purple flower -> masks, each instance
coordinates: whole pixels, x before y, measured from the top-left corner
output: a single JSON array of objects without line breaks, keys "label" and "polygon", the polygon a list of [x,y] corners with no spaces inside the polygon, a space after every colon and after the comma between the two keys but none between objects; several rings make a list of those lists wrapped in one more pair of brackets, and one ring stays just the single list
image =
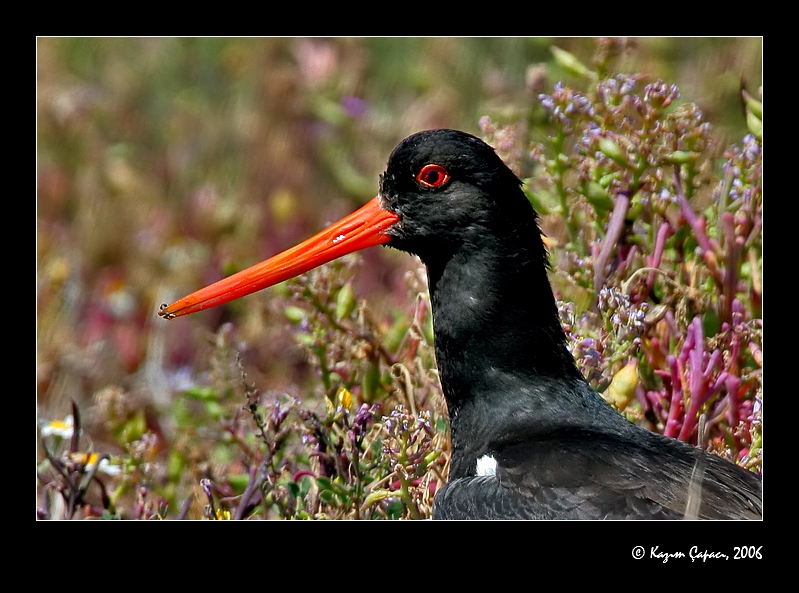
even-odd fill
[{"label": "purple flower", "polygon": [[348,115],[354,118],[363,118],[368,112],[368,103],[362,99],[351,95],[343,96],[340,101],[341,106],[344,108]]}]

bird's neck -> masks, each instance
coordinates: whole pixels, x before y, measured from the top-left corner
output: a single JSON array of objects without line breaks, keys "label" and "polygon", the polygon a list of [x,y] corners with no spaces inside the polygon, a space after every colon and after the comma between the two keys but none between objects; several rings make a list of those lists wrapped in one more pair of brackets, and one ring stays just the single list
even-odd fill
[{"label": "bird's neck", "polygon": [[484,385],[486,376],[499,372],[506,372],[526,379],[528,383],[540,378],[582,378],[566,345],[566,340],[545,268],[535,244],[540,238],[536,236],[513,248],[504,244],[502,249],[486,249],[484,236],[482,249],[465,243],[445,261],[427,263],[434,324],[435,346],[441,379],[448,401],[455,405]]},{"label": "bird's neck", "polygon": [[536,226],[534,235],[513,246],[503,236],[501,244],[490,244],[484,236],[478,245],[465,243],[446,259],[426,258],[432,304],[436,354],[440,378],[450,414],[453,450],[453,469],[460,474],[497,440],[540,431],[545,432],[557,426],[590,424],[595,413],[604,416],[604,403],[586,383],[569,352],[548,278]]}]

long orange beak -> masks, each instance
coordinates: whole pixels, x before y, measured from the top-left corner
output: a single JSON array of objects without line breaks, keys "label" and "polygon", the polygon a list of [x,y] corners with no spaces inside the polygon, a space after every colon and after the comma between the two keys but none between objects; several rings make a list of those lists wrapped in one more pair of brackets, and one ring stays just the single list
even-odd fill
[{"label": "long orange beak", "polygon": [[167,306],[161,305],[158,315],[170,319],[207,309],[234,300],[301,274],[346,254],[372,246],[387,243],[392,238],[384,232],[400,219],[397,215],[382,208],[380,198],[376,197],[358,210],[326,228],[321,232],[300,244],[249,268],[197,291]]}]

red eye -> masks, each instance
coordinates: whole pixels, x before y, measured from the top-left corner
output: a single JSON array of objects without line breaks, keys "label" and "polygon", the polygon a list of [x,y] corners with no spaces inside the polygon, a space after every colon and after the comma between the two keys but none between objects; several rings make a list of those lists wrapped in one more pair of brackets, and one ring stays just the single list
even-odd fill
[{"label": "red eye", "polygon": [[416,176],[416,180],[422,185],[426,187],[435,188],[443,186],[449,179],[449,174],[445,168],[436,164],[429,164],[424,166]]}]

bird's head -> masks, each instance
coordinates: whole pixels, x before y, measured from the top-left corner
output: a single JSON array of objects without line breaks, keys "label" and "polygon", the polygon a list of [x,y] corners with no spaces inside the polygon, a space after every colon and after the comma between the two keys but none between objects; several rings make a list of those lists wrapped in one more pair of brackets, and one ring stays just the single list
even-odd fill
[{"label": "bird's head", "polygon": [[488,145],[477,137],[459,131],[440,129],[420,132],[405,139],[395,148],[381,177],[379,194],[361,208],[302,243],[258,264],[160,308],[159,315],[168,319],[199,311],[234,300],[301,274],[346,254],[375,245],[384,244],[418,255],[427,263],[447,257],[463,244],[506,240],[513,243],[521,235],[537,231],[535,211],[520,190],[520,181]]}]

